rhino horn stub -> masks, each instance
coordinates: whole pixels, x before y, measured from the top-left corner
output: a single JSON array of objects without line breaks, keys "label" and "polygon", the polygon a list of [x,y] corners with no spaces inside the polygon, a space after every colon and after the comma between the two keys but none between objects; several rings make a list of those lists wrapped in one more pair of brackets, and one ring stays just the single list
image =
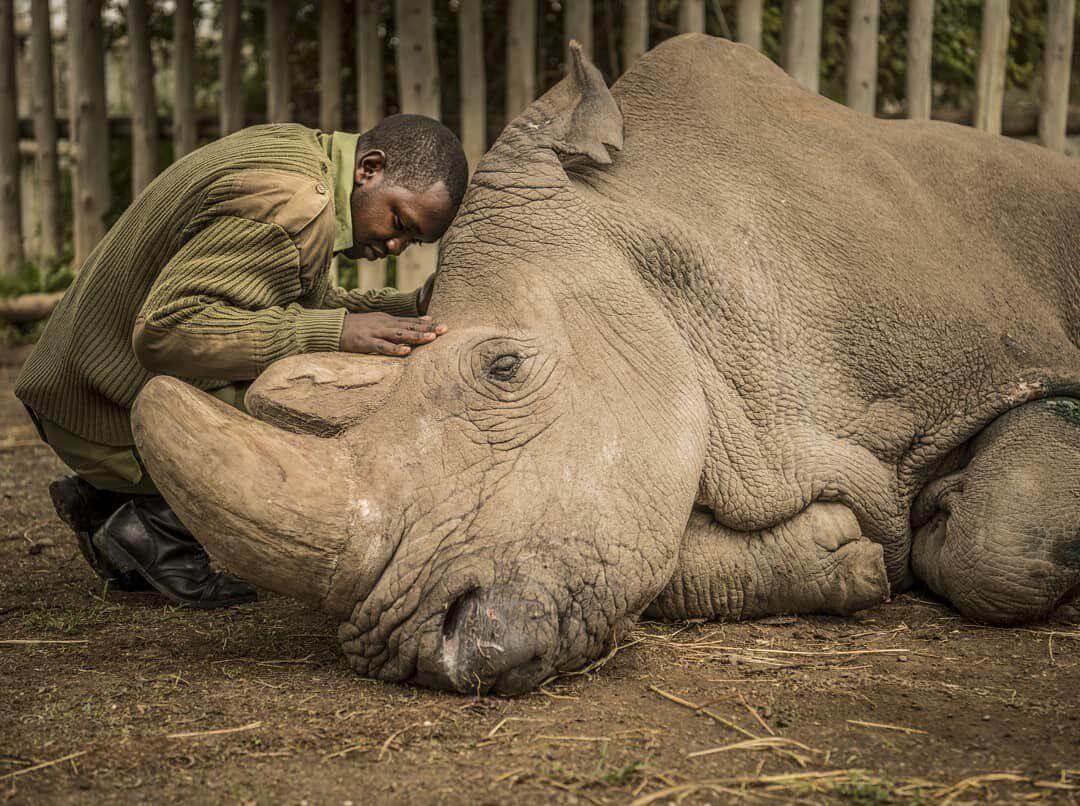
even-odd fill
[{"label": "rhino horn stub", "polygon": [[525,128],[537,130],[540,138],[563,160],[584,157],[597,164],[606,165],[612,162],[607,146],[619,151],[623,145],[623,120],[621,112],[601,73],[583,52],[579,42],[570,41],[570,65],[567,75],[529,109],[521,119]]},{"label": "rhino horn stub", "polygon": [[290,431],[325,436],[332,436],[359,422],[380,408],[400,378],[404,365],[401,359],[340,353],[317,353],[293,356],[273,363],[249,388],[244,399],[247,409],[259,419]]},{"label": "rhino horn stub", "polygon": [[[159,375],[144,387],[133,408],[132,423],[136,444],[154,482],[177,514],[214,558],[252,582],[284,594],[332,605],[340,579],[335,579],[342,553],[355,554],[365,518],[356,505],[371,505],[351,491],[350,455],[341,441],[285,432],[255,419],[176,379]],[[363,580],[349,579],[343,582],[354,591],[370,586]],[[368,570],[358,566],[347,574]]]}]

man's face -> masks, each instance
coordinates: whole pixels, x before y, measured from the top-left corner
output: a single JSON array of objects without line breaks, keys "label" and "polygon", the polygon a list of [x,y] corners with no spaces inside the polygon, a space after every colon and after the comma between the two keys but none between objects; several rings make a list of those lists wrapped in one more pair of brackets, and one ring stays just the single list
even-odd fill
[{"label": "man's face", "polygon": [[390,182],[382,171],[386,156],[380,151],[376,150],[358,155],[354,187],[351,197],[354,245],[346,254],[350,257],[377,260],[391,254],[399,255],[413,242],[433,242],[439,239],[449,226],[456,211],[445,185],[440,181],[423,191],[418,192]]}]

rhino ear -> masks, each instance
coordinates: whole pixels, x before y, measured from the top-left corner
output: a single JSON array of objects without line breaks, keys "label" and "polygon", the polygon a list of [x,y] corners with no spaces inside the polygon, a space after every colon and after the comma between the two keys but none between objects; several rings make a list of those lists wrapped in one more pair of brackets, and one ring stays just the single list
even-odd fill
[{"label": "rhino ear", "polygon": [[537,111],[539,120],[527,113],[524,122],[527,127],[539,129],[549,145],[563,161],[584,156],[598,164],[610,164],[612,160],[606,146],[619,150],[623,144],[623,117],[600,72],[582,51],[581,45],[576,41],[570,41],[570,69],[562,81],[540,99],[530,112]]}]

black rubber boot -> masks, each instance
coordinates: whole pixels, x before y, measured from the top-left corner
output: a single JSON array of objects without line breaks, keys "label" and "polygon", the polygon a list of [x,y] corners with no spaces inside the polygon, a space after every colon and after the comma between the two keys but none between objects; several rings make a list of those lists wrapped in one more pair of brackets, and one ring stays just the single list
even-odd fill
[{"label": "black rubber boot", "polygon": [[94,535],[93,545],[116,566],[139,573],[153,588],[175,603],[190,607],[206,609],[219,608],[253,601],[257,598],[255,589],[243,581],[212,571],[207,554],[160,496],[133,499],[118,509]]},{"label": "black rubber boot", "polygon": [[58,516],[75,534],[80,552],[99,577],[108,582],[110,587],[124,591],[149,591],[152,587],[135,571],[126,572],[116,567],[100,552],[95,549],[92,542],[92,536],[112,514],[133,496],[97,489],[79,477],[74,475],[53,480],[49,486],[50,495]]}]

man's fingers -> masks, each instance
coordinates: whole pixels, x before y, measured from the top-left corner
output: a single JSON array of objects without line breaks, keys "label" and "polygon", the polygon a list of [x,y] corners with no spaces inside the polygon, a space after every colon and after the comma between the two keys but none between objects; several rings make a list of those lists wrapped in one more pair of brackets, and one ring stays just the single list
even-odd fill
[{"label": "man's fingers", "polygon": [[428,343],[436,338],[436,334],[432,333],[423,333],[403,328],[398,329],[389,329],[378,331],[373,335],[377,338],[395,343],[410,344],[416,345]]},{"label": "man's fingers", "polygon": [[411,352],[411,348],[405,344],[396,344],[379,338],[375,338],[370,341],[371,349],[368,351],[373,354],[380,354],[388,356],[402,356],[407,355]]}]

